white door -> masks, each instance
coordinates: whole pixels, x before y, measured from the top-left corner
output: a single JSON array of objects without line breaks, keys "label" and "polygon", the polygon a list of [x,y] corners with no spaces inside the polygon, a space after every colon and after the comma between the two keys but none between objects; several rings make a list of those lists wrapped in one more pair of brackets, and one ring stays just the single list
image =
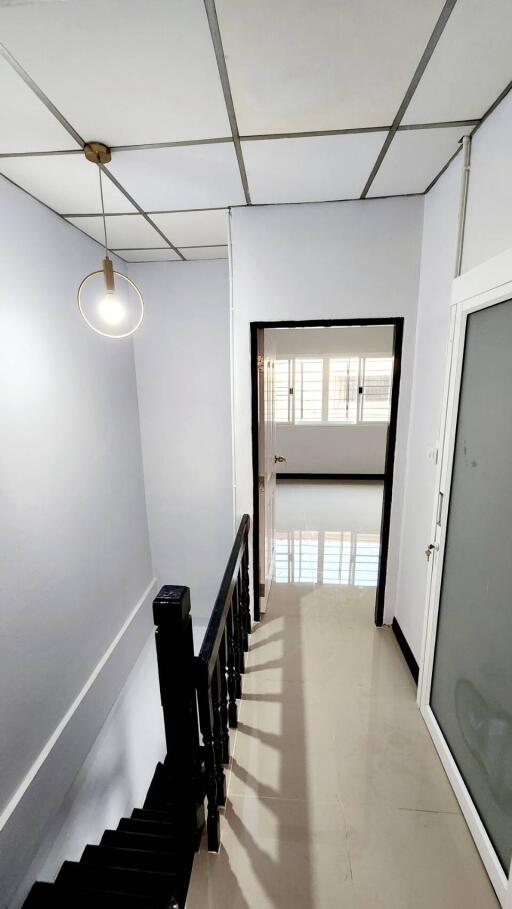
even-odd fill
[{"label": "white door", "polygon": [[260,586],[260,613],[266,612],[269,595],[274,573],[275,551],[275,501],[276,477],[275,442],[276,438],[275,407],[275,343],[272,338],[272,333],[260,330],[258,334],[258,409],[259,415],[258,436],[259,522]]},{"label": "white door", "polygon": [[512,855],[512,251],[490,270],[488,262],[454,282],[450,361],[445,399],[440,466],[431,540],[427,551],[431,568],[422,668],[418,697],[419,705],[502,907],[512,909],[511,861]]}]

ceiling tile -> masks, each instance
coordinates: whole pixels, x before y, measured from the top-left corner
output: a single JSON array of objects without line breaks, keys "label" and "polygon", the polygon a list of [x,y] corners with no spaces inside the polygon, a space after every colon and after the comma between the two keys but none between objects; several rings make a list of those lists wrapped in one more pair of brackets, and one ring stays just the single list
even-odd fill
[{"label": "ceiling tile", "polygon": [[97,140],[114,145],[216,137],[230,135],[228,120],[208,25],[202,0],[85,0],[81,2],[47,2],[2,6],[0,13],[0,30],[2,41],[86,141]]},{"label": "ceiling tile", "polygon": [[113,252],[118,252],[122,258],[129,262],[143,262],[166,261],[182,261],[175,251],[167,247],[166,248],[117,250],[113,250]]},{"label": "ceiling tile", "polygon": [[178,212],[151,215],[152,219],[177,246],[185,245],[192,246],[223,244],[227,242],[228,230],[228,214],[226,208],[221,210]]},{"label": "ceiling tile", "polygon": [[443,128],[400,131],[396,134],[384,159],[369,192],[368,196],[377,196],[423,192],[455,151],[464,130],[459,127],[445,127]]},{"label": "ceiling tile", "polygon": [[7,62],[0,58],[0,153],[26,152],[71,149],[78,148],[77,144]]},{"label": "ceiling tile", "polygon": [[188,260],[222,259],[228,259],[228,246],[206,246],[204,247],[183,247],[179,249]]},{"label": "ceiling tile", "polygon": [[224,207],[245,202],[234,146],[230,143],[115,152],[109,167],[126,189],[146,211]]},{"label": "ceiling tile", "polygon": [[512,6],[510,0],[493,0],[487,3],[480,0],[458,0],[442,35],[404,117],[403,123],[423,123],[476,118],[481,117],[510,81],[512,74],[511,60]]},{"label": "ceiling tile", "polygon": [[[122,249],[130,247],[138,249],[146,247],[153,248],[163,245],[162,237],[151,226],[142,215],[120,215],[107,218],[107,237],[109,249]],[[104,242],[103,219],[99,217],[72,217],[67,219],[100,243]]]},{"label": "ceiling tile", "polygon": [[239,128],[242,135],[290,131],[304,131],[390,125],[395,115],[443,6],[443,0],[368,0],[363,3],[352,0],[299,0],[277,3],[273,0],[239,0],[217,0],[217,9]]},{"label": "ceiling tile", "polygon": [[323,201],[352,198],[358,198],[384,141],[386,133],[382,132],[293,139],[265,140],[243,142],[243,151],[253,203],[278,203],[312,201]]},{"label": "ceiling tile", "polygon": [[[82,154],[72,155],[47,155],[31,157],[0,158],[0,172],[43,202],[60,213],[95,213],[101,210],[98,172],[97,168],[86,160]],[[103,182],[105,209],[110,212],[129,212],[135,209],[106,177]]]}]

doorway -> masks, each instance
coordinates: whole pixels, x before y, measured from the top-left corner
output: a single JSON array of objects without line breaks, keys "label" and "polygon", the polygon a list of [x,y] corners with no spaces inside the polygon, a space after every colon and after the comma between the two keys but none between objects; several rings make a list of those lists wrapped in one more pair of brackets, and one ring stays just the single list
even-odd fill
[{"label": "doorway", "polygon": [[[365,389],[371,387],[372,369],[375,384],[375,368],[381,370],[377,378],[382,386],[385,369],[383,351],[346,349],[337,356],[332,343],[324,356],[298,356],[280,357],[276,368],[276,335],[283,330],[301,329],[372,328],[387,328],[390,334],[389,361],[389,396],[387,401],[386,428],[382,457],[382,472],[371,469],[372,478],[383,482],[380,542],[374,616],[377,627],[383,624],[385,586],[386,582],[401,364],[403,317],[385,319],[321,320],[264,322],[251,322],[252,453],[253,461],[253,600],[255,621],[265,611],[274,570],[275,554],[275,496],[277,464],[282,478],[337,480],[368,480],[368,470],[326,470],[324,462],[320,472],[295,469],[289,473],[283,455],[276,451],[276,418],[286,407],[293,408],[293,418],[287,422],[315,423],[330,428],[331,436],[335,425],[353,426],[368,416],[377,424],[383,421],[382,404],[383,396],[366,394]],[[336,387],[344,391],[334,399],[327,389]],[[289,396],[282,393],[288,382]]]}]

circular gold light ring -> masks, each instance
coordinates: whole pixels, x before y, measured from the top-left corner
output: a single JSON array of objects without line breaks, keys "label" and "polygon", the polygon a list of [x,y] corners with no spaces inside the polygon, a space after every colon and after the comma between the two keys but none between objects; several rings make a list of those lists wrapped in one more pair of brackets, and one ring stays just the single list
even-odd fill
[{"label": "circular gold light ring", "polygon": [[89,279],[97,275],[104,275],[103,270],[97,270],[85,276],[79,286],[77,294],[77,300],[80,313],[82,317],[91,329],[102,336],[112,339],[120,339],[131,336],[139,327],[143,321],[144,313],[144,304],[141,292],[135,283],[127,276],[114,270],[113,274],[118,276],[129,283],[135,291],[140,301],[141,311],[140,317],[136,325],[129,331],[122,334],[110,334],[102,331],[94,326],[89,320],[85,314],[81,304],[81,292],[83,287]]}]

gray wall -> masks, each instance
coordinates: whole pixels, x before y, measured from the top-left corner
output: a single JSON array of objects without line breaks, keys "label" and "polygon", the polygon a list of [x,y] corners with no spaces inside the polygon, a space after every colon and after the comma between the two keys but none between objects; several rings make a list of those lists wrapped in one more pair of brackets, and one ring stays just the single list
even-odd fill
[{"label": "gray wall", "polygon": [[[153,575],[147,527],[133,350],[131,342],[112,343],[90,331],[79,316],[75,294],[81,276],[98,267],[102,249],[3,179],[0,183],[0,269],[3,277],[0,305],[0,532],[2,608],[0,642],[0,717],[1,905],[5,905],[47,833],[52,818],[94,742],[151,629],[150,599]],[[131,622],[96,678],[98,666],[130,616]],[[65,718],[58,741],[51,739]]]},{"label": "gray wall", "polygon": [[380,317],[405,316],[403,367],[398,423],[385,616],[389,622],[394,614],[396,576],[400,530],[414,345],[422,227],[423,198],[408,198],[334,203],[238,208],[232,211],[232,247],[233,269],[236,490],[237,513],[252,512],[252,478],[250,384],[250,322],[256,320]]},{"label": "gray wall", "polygon": [[160,583],[176,583],[190,586],[194,619],[198,622],[210,614],[233,540],[229,344],[229,295],[228,262],[218,261],[175,263],[157,263],[133,266],[130,273],[140,285],[146,299],[146,317],[135,337],[135,347],[149,525],[155,573]]},{"label": "gray wall", "polygon": [[[421,646],[425,606],[427,570],[424,550],[430,541],[434,499],[435,466],[427,461],[427,447],[436,446],[440,427],[442,390],[445,377],[449,308],[454,265],[461,158],[460,154],[426,198],[413,391],[411,409],[412,415],[409,447],[396,615],[417,659],[421,660]],[[512,169],[509,151],[512,134],[512,95],[509,95],[477,132],[473,140],[463,263],[463,273],[512,246]]]}]

